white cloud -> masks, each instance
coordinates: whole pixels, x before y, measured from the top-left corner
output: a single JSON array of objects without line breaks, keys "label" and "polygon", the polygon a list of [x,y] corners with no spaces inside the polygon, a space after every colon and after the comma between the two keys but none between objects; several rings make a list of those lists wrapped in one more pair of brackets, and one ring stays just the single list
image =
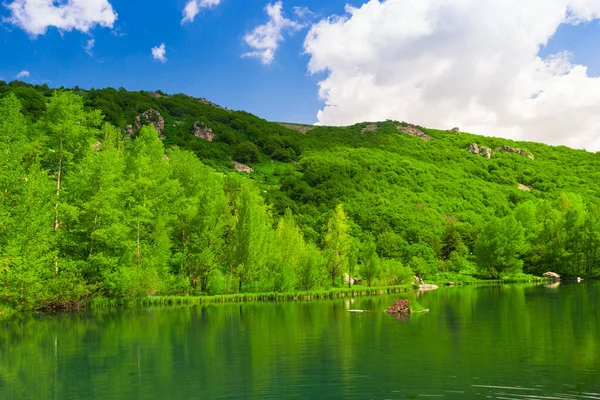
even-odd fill
[{"label": "white cloud", "polygon": [[95,40],[93,37],[86,42],[84,49],[89,56],[92,57],[93,55],[93,50],[95,46]]},{"label": "white cloud", "polygon": [[96,26],[112,28],[117,18],[116,13],[108,0],[70,0],[66,1],[46,0],[16,0],[5,6],[11,13],[10,17],[3,19],[17,26],[34,36],[45,34],[49,27],[54,27],[62,31],[78,30],[83,32],[87,32]]},{"label": "white cloud", "polygon": [[538,141],[594,150],[600,149],[600,78],[589,77],[586,66],[572,64],[570,54],[563,52],[543,60],[539,55],[539,49],[551,39],[560,25],[591,21],[600,17],[600,0],[418,0],[371,0],[359,8],[347,7],[345,16],[328,18],[313,25],[305,40],[305,51],[310,56],[309,73],[326,72],[327,77],[319,83],[319,93],[327,105],[316,115],[320,124],[343,125],[364,121],[395,119],[441,128],[459,126],[462,130],[517,139]]},{"label": "white cloud", "polygon": [[17,74],[16,79],[30,78],[30,72],[26,70],[23,70]]},{"label": "white cloud", "polygon": [[166,53],[166,47],[164,43],[163,43],[159,46],[153,47],[151,51],[152,51],[152,55],[154,59],[163,63],[167,62]]},{"label": "white cloud", "polygon": [[307,20],[316,18],[318,15],[310,10],[308,7],[299,7],[297,6],[293,8],[294,14],[299,18],[303,20]]},{"label": "white cloud", "polygon": [[256,27],[244,36],[244,42],[255,50],[244,54],[243,57],[255,57],[260,59],[262,63],[266,65],[271,64],[274,60],[275,53],[278,48],[280,43],[284,40],[283,32],[287,31],[294,32],[302,28],[302,24],[285,18],[282,11],[283,6],[281,0],[266,6],[265,10],[269,17],[269,21],[262,25]]},{"label": "white cloud", "polygon": [[189,0],[185,7],[183,11],[183,16],[182,23],[193,22],[196,16],[200,11],[202,9],[207,8],[209,9],[218,6],[222,0]]}]

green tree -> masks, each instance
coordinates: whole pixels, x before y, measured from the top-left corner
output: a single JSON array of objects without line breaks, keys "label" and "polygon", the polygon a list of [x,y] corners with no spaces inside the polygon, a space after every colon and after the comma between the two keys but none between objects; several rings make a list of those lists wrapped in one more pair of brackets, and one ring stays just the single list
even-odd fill
[{"label": "green tree", "polygon": [[368,233],[363,243],[360,254],[361,268],[360,270],[362,278],[366,280],[368,286],[371,286],[372,282],[379,277],[380,271],[380,261],[377,252],[375,240],[372,234]]},{"label": "green tree", "polygon": [[176,215],[172,206],[179,188],[178,182],[171,177],[170,163],[164,152],[163,144],[154,128],[146,126],[141,129],[126,159],[126,178],[131,186],[131,190],[126,202],[125,219],[127,227],[132,234],[130,240],[132,251],[133,268],[123,268],[119,280],[123,283],[121,293],[132,297],[160,293],[161,287],[167,273],[171,251],[171,241],[172,223]]},{"label": "green tree", "polygon": [[245,142],[236,146],[235,151],[233,157],[236,161],[243,163],[251,163],[258,162],[260,158],[260,154],[259,150],[257,146],[250,142]]},{"label": "green tree", "polygon": [[326,232],[324,238],[324,252],[327,259],[327,266],[328,274],[331,280],[331,284],[335,286],[339,279],[343,271],[348,270],[348,254],[351,238],[349,234],[349,227],[343,205],[339,204],[336,208],[334,214],[328,219]]},{"label": "green tree", "polygon": [[512,215],[504,218],[494,218],[485,225],[477,240],[475,251],[479,268],[483,271],[487,272],[492,278],[499,279],[509,273],[515,273],[522,270],[523,263],[519,256],[525,248],[524,229]]},{"label": "green tree", "polygon": [[[53,228],[57,233],[61,224],[60,216],[62,185],[64,171],[70,168],[74,162],[81,160],[89,149],[89,145],[98,133],[96,127],[100,124],[102,119],[100,111],[85,111],[81,97],[69,92],[55,92],[48,104],[38,124],[38,128],[44,136],[49,150],[46,160],[49,168],[55,175],[56,182],[55,203],[55,212]],[[55,264],[55,275],[59,274],[58,257]]]},{"label": "green tree", "polygon": [[263,200],[257,189],[249,183],[245,183],[240,186],[235,203],[235,223],[230,245],[231,256],[229,260],[229,267],[230,273],[238,282],[238,292],[242,292],[245,287],[250,288],[264,270],[271,246],[271,229],[269,225],[270,218]]},{"label": "green tree", "polygon": [[169,152],[169,161],[172,167],[172,176],[179,184],[179,191],[175,206],[177,213],[174,232],[176,232],[174,239],[176,249],[180,254],[181,271],[187,278],[191,287],[195,288],[199,285],[200,292],[207,293],[210,277],[216,269],[220,260],[220,255],[223,251],[223,241],[227,223],[227,199],[225,195],[223,178],[201,163],[193,153],[175,149]]}]

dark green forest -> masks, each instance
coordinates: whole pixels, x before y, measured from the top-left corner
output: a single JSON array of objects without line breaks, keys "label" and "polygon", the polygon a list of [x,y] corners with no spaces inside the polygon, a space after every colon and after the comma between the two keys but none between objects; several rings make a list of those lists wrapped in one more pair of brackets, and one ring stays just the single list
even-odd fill
[{"label": "dark green forest", "polygon": [[[245,112],[228,110],[203,99],[160,92],[131,92],[124,89],[55,89],[16,81],[0,83],[0,311],[80,307],[97,297],[115,298],[172,295],[211,295],[250,292],[284,292],[316,290],[347,285],[345,274],[361,280],[360,285],[385,286],[412,282],[414,274],[429,281],[501,279],[553,271],[563,275],[592,277],[600,275],[600,154],[579,150],[413,126],[401,121],[367,122],[347,127],[319,127],[269,122]],[[252,172],[236,171],[250,167]]]}]

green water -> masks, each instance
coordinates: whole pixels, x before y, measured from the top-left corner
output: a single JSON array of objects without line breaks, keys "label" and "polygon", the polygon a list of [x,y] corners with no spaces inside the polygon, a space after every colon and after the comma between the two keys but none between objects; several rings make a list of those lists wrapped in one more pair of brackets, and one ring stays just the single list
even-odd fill
[{"label": "green water", "polygon": [[[54,315],[38,315],[0,322],[0,399],[236,399],[253,398],[276,399],[392,399],[434,397],[461,399],[495,398],[500,399],[600,399],[600,283],[564,284],[554,289],[541,286],[513,285],[508,286],[445,288],[423,294],[418,301],[432,312],[399,320],[381,312],[399,296],[391,296],[308,302],[238,304],[113,310]],[[379,311],[357,314],[345,312],[349,308]]]}]

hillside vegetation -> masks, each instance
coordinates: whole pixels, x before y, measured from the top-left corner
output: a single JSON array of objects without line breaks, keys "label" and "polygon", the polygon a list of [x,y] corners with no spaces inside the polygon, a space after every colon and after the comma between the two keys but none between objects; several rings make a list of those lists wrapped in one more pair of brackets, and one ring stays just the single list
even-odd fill
[{"label": "hillside vegetation", "polygon": [[[157,92],[129,92],[123,89],[59,90],[17,82],[0,82],[0,243],[0,310],[78,307],[97,295],[112,298],[175,294],[180,295],[296,291],[345,285],[344,273],[361,279],[364,285],[391,285],[411,281],[413,273],[425,279],[507,278],[524,272],[538,275],[549,270],[568,275],[593,276],[600,275],[600,155],[580,150],[416,127],[400,121],[367,122],[348,127],[310,127],[303,125],[271,123],[245,112],[224,109],[203,99]],[[234,170],[234,161],[251,167],[254,172],[244,173]]]}]

